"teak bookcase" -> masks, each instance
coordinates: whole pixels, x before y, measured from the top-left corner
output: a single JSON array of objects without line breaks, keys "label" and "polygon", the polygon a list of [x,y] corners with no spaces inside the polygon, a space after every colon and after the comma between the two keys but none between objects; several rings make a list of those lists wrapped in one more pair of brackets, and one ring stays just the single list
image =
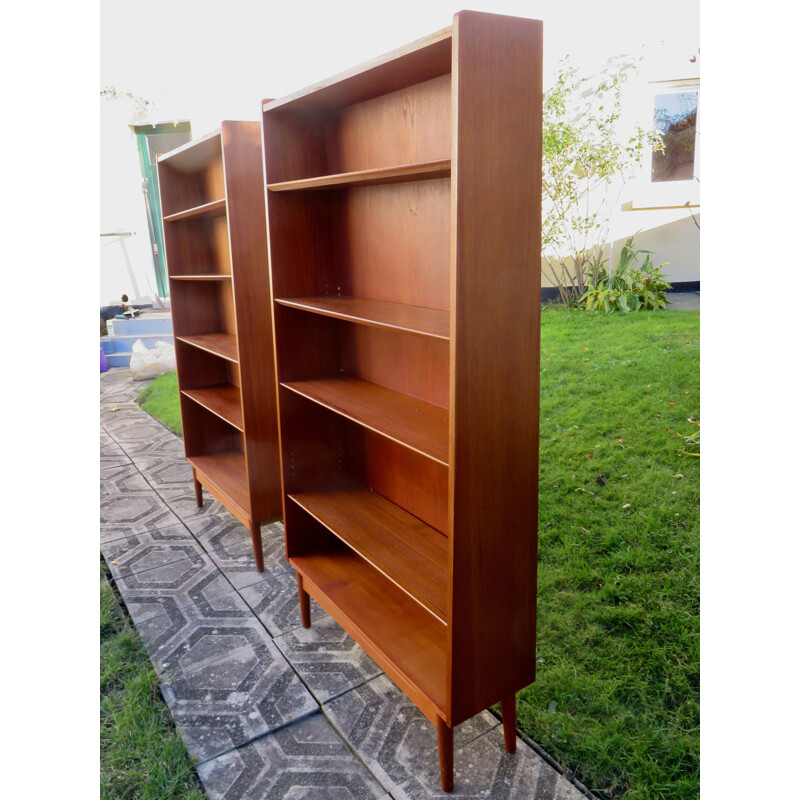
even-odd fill
[{"label": "teak bookcase", "polygon": [[268,212],[287,557],[297,572],[303,624],[309,626],[309,594],[336,619],[437,727],[443,789],[453,788],[453,727],[500,700],[508,750],[515,747],[515,692],[534,681],[537,559],[542,29],[538,21],[461,11],[450,29],[293,95],[262,104]]},{"label": "teak bookcase", "polygon": [[250,529],[257,569],[263,570],[260,524],[281,518],[281,494],[270,292],[267,277],[267,242],[260,127],[256,122],[224,121],[220,130],[160,156],[157,161],[186,459],[192,465],[197,506],[203,506],[203,485]]}]

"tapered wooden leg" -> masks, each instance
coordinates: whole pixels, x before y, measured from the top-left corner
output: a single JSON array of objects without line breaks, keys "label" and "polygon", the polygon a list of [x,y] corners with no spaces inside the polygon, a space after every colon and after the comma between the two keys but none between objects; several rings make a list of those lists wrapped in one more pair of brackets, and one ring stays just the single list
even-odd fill
[{"label": "tapered wooden leg", "polygon": [[311,624],[310,615],[310,595],[304,590],[302,577],[299,571],[296,575],[297,579],[300,605],[301,621],[302,627],[309,628]]},{"label": "tapered wooden leg", "polygon": [[516,699],[514,693],[502,699],[501,704],[502,721],[503,725],[505,748],[508,753],[514,753],[516,750]]},{"label": "tapered wooden leg", "polygon": [[446,792],[451,792],[453,788],[453,729],[445,723],[442,719],[437,717],[438,748],[439,750],[440,772],[442,790]]},{"label": "tapered wooden leg", "polygon": [[250,530],[256,566],[258,572],[263,572],[263,555],[260,522],[253,520],[250,524]]},{"label": "tapered wooden leg", "polygon": [[202,486],[200,482],[197,477],[195,469],[193,467],[192,471],[196,503],[198,507],[203,507],[203,501]]}]

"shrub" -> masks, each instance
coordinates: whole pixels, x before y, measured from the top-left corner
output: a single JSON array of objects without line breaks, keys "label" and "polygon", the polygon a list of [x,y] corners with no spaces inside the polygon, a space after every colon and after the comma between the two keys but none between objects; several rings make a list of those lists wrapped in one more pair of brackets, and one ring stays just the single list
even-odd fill
[{"label": "shrub", "polygon": [[[631,311],[665,309],[669,302],[666,297],[666,290],[671,289],[672,285],[660,271],[669,261],[656,266],[651,262],[651,251],[634,248],[634,236],[630,236],[623,246],[617,266],[609,272],[606,261],[600,262],[593,270],[585,291],[578,300],[578,306],[587,310],[601,310],[607,313],[618,311],[625,313]],[[639,268],[633,266],[643,254],[645,259]]]}]

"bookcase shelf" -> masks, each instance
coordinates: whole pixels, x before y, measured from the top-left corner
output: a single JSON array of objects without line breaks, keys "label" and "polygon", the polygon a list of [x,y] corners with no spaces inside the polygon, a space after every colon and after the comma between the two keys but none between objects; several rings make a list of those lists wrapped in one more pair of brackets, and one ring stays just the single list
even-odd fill
[{"label": "bookcase shelf", "polygon": [[186,343],[197,349],[203,350],[224,359],[238,364],[238,351],[236,335],[222,332],[214,332],[216,333],[199,334],[188,336],[176,336],[178,340]]},{"label": "bookcase shelf", "polygon": [[182,394],[213,413],[230,424],[238,430],[244,432],[240,393],[238,387],[228,384],[221,384],[199,389],[188,389],[182,390]]},{"label": "bookcase shelf", "polygon": [[356,377],[340,375],[336,377],[281,383],[281,386],[357,423],[443,464],[447,465],[448,451],[448,418],[446,410],[412,397]]},{"label": "bookcase shelf", "polygon": [[276,192],[328,188],[332,188],[345,185],[355,186],[378,185],[382,184],[431,179],[450,176],[450,158],[416,163],[369,169],[277,183],[267,185],[268,190]]},{"label": "bookcase shelf", "polygon": [[170,280],[170,295],[186,459],[192,466],[197,506],[203,505],[203,486],[250,529],[257,570],[264,570],[260,525],[280,518],[282,507],[272,343],[271,296],[264,274],[268,268],[260,129],[257,123],[225,121],[219,130],[158,157],[159,188],[163,213],[166,263]]},{"label": "bookcase shelf", "polygon": [[218,217],[226,215],[226,201],[224,198],[219,200],[214,201],[192,208],[188,209],[163,217],[163,222],[174,222],[192,218],[199,219]]},{"label": "bookcase shelf", "polygon": [[304,509],[369,563],[427,609],[442,622],[446,624],[447,552],[447,540],[444,536],[373,491],[353,480],[341,480],[321,489],[288,495],[290,499]]},{"label": "bookcase shelf", "polygon": [[541,189],[541,22],[474,12],[460,12],[446,30],[281,99],[261,104],[265,171],[287,557],[296,570],[302,623],[310,626],[310,596],[340,622],[437,728],[442,786],[450,792],[453,782],[453,726],[500,702],[507,750],[515,747],[515,694],[535,679],[536,621]]},{"label": "bookcase shelf", "polygon": [[324,296],[322,297],[288,298],[276,298],[275,302],[281,305],[352,322],[411,333],[445,340],[449,340],[449,313],[445,311],[366,298],[343,296]]}]

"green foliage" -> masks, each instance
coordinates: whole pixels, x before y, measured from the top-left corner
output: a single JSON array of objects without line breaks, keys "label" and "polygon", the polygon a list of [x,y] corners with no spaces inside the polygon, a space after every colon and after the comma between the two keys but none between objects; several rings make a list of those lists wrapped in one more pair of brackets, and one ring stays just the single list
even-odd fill
[{"label": "green foliage", "polygon": [[699,796],[699,556],[700,458],[689,457],[685,439],[699,428],[699,313],[629,314],[589,314],[549,307],[542,313],[539,504],[539,571],[536,682],[518,694],[519,727],[602,800],[693,800]]},{"label": "green foliage", "polygon": [[588,274],[597,271],[608,243],[611,216],[624,186],[640,167],[646,152],[663,149],[662,137],[656,129],[646,131],[637,125],[627,134],[622,132],[620,123],[624,84],[636,72],[637,61],[622,56],[609,60],[600,74],[582,78],[566,57],[562,60],[553,85],[544,93],[543,112],[543,202],[542,247],[546,262],[546,270],[556,286],[565,305],[574,305],[586,288]]},{"label": "green foliage", "polygon": [[117,594],[108,581],[106,569],[101,559],[100,610],[100,787],[102,800],[203,800],[205,795],[183,742],[176,730],[170,714],[159,694],[159,683],[139,637],[122,610]]},{"label": "green foliage", "polygon": [[[673,286],[660,271],[665,264],[655,266],[651,260],[651,251],[634,248],[634,236],[630,236],[623,246],[617,266],[609,273],[605,261],[598,264],[590,274],[585,292],[577,301],[578,306],[587,310],[599,310],[607,313],[618,311],[626,313],[630,311],[665,309],[668,302],[665,292]],[[640,268],[634,268],[640,255],[646,255]]]},{"label": "green foliage", "polygon": [[182,437],[182,422],[180,413],[179,396],[176,372],[171,372],[157,378],[150,383],[138,394],[136,401],[142,408],[178,435]]}]

